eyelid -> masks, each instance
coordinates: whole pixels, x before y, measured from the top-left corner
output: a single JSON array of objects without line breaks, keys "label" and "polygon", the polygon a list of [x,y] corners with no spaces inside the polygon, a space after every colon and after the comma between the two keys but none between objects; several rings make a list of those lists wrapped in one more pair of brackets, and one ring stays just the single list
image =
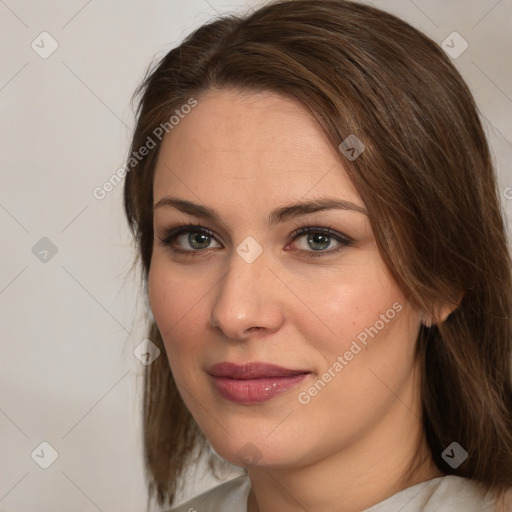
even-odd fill
[{"label": "eyelid", "polygon": [[304,231],[308,230],[312,231],[317,230],[318,232],[328,234],[333,237],[341,240],[347,243],[353,243],[354,241],[352,238],[345,234],[341,233],[334,229],[332,227],[329,223],[323,226],[316,224],[312,224],[303,221],[303,222],[296,222],[293,232],[289,236],[294,239],[296,235],[300,234]]},{"label": "eyelid", "polygon": [[[355,241],[350,237],[332,229],[330,225],[326,226],[322,226],[296,221],[294,230],[289,236],[291,242],[310,233],[321,233],[335,239],[340,245],[339,247],[323,251],[316,251],[298,250],[297,252],[303,253],[306,258],[312,258],[334,254],[344,248],[352,245]],[[172,244],[178,237],[184,234],[196,232],[205,234],[212,238],[218,243],[220,243],[216,234],[208,228],[199,224],[192,224],[184,222],[178,222],[171,228],[166,229],[164,238],[158,237],[162,244],[169,247],[173,252],[184,255],[193,255],[199,253],[209,253],[210,247],[196,250],[192,249],[184,249],[173,247]]]}]

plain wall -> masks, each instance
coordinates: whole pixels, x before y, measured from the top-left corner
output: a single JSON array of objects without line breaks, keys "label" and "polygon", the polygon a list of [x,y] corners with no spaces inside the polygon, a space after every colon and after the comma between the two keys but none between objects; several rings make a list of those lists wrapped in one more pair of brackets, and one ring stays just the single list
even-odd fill
[{"label": "plain wall", "polygon": [[[132,353],[145,337],[145,303],[136,274],[130,273],[134,249],[122,212],[122,182],[100,201],[91,193],[124,164],[134,119],[130,99],[153,57],[162,56],[194,28],[217,14],[243,10],[257,2],[209,0],[89,1],[84,0],[40,2],[7,0],[0,2],[0,45],[2,56],[0,75],[1,151],[0,226],[3,240],[0,255],[0,303],[2,355],[0,361],[0,511],[23,512],[83,511],[143,512],[146,502],[140,431],[140,388],[143,365]],[[512,213],[512,175],[512,30],[512,2],[508,0],[387,0],[372,3],[399,15],[440,43],[456,30],[470,45],[454,62],[472,89],[484,119],[498,167],[504,207],[510,225]],[[182,498],[216,483],[210,478],[199,478],[187,488]],[[42,442],[49,442],[59,457],[45,470],[34,461],[50,460],[51,452]],[[58,43],[57,51],[43,59],[32,47],[43,54],[51,49],[51,39],[39,35],[46,30]]]}]

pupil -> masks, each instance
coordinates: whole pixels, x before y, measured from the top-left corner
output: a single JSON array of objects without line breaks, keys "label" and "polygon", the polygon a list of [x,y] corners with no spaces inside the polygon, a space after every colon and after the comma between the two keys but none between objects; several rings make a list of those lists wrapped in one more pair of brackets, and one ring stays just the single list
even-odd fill
[{"label": "pupil", "polygon": [[327,235],[316,233],[317,234],[310,235],[308,238],[308,243],[311,243],[315,245],[320,245],[323,247],[311,247],[315,250],[319,250],[323,248],[325,249],[329,244],[329,238],[331,238]]}]

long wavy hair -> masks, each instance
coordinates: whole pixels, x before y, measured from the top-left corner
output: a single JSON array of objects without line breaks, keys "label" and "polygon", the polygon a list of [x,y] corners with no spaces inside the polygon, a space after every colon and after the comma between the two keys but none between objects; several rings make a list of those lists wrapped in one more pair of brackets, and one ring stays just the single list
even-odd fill
[{"label": "long wavy hair", "polygon": [[[380,255],[394,277],[413,303],[436,316],[435,303],[459,304],[446,320],[421,327],[416,342],[416,355],[422,367],[422,427],[435,464],[443,472],[473,479],[501,495],[512,486],[512,296],[511,261],[494,166],[473,96],[454,65],[435,42],[399,18],[367,5],[341,0],[276,0],[244,16],[226,15],[201,26],[151,67],[134,96],[138,101],[129,168],[124,185],[124,209],[136,241],[145,289],[153,248],[153,178],[161,141],[154,129],[162,126],[171,134],[170,117],[193,97],[200,102],[202,93],[212,88],[230,88],[242,91],[272,91],[298,100],[314,114],[335,149],[348,135],[355,134],[367,148],[355,161],[339,157],[366,206]],[[166,357],[159,357],[145,370],[143,404],[143,438],[148,495],[161,505],[174,502],[181,475],[190,462],[209,445],[179,394]],[[455,469],[447,465],[440,454],[455,440],[470,454],[464,463]],[[149,326],[149,338],[164,352],[164,344],[155,322]],[[147,144],[150,137],[156,146],[133,162],[133,154]]]}]

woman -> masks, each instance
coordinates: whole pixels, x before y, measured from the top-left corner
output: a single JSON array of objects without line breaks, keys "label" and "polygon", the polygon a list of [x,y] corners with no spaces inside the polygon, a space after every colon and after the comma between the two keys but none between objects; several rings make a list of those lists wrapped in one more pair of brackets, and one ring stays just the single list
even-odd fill
[{"label": "woman", "polygon": [[246,470],[245,474],[173,510],[180,511],[344,511],[507,511],[511,506],[509,489],[512,485],[511,264],[489,151],[472,95],[449,59],[433,41],[396,17],[369,6],[338,0],[275,1],[245,17],[225,16],[199,28],[152,69],[139,90],[141,96],[125,186],[125,211],[137,242],[153,318],[149,338],[166,354],[147,366],[144,397],[144,443],[150,493],[162,504],[173,504],[180,475],[192,460],[211,446],[222,458]]}]

